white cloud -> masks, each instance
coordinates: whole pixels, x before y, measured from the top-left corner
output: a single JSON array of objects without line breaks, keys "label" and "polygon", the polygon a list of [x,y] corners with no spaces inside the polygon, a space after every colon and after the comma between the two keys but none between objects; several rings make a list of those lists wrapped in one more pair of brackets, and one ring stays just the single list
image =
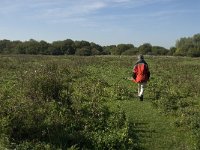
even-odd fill
[{"label": "white cloud", "polygon": [[[95,20],[94,17],[90,17],[94,14],[95,17],[101,17],[101,19],[110,19],[112,20],[121,18],[145,17],[159,17],[168,15],[172,15],[176,13],[185,13],[185,10],[173,10],[175,11],[165,10],[156,12],[152,12],[147,14],[146,12],[142,12],[135,14],[126,14],[128,13],[120,14],[115,13],[111,14],[104,14],[103,9],[118,9],[127,8],[131,9],[135,7],[141,7],[145,5],[161,3],[172,1],[173,0],[1,0],[0,13],[0,17],[1,15],[12,16],[17,15],[27,19],[41,20],[55,23],[62,22],[67,22],[71,21],[76,22],[87,22],[91,24],[95,24],[94,21],[88,21],[89,18]],[[101,10],[101,16],[96,16],[95,13],[100,12]]]},{"label": "white cloud", "polygon": [[[58,9],[59,11],[60,9],[60,13],[63,14],[63,12],[67,12],[67,16],[75,14],[77,15],[78,14],[82,15],[92,13],[96,11],[107,7],[111,7],[114,5],[120,6],[122,4],[129,4],[129,3],[133,5],[137,4],[141,4],[145,3],[150,0],[102,0],[54,0],[1,0],[0,13],[6,12],[7,13],[15,13],[24,11],[30,9],[34,9],[39,10],[41,9],[40,13],[46,13],[44,14],[51,12],[59,13]],[[150,1],[154,1],[156,0],[152,0]],[[39,14],[37,15],[42,15],[40,14]]]},{"label": "white cloud", "polygon": [[34,18],[52,19],[56,19],[57,20],[61,19],[61,20],[65,19],[69,19],[78,20],[77,18],[81,18],[99,10],[105,7],[106,7],[106,3],[102,2],[94,1],[95,2],[86,3],[80,2],[79,4],[75,2],[71,3],[72,4],[66,3],[61,4],[63,5],[57,5],[57,7],[51,7],[40,10],[40,14],[34,14]]}]

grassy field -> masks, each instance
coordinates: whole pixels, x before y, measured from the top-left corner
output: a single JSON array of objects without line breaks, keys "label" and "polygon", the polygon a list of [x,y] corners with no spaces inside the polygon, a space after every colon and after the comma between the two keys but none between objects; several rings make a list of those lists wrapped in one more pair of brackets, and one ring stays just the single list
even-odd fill
[{"label": "grassy field", "polygon": [[144,101],[140,102],[137,97],[137,85],[126,78],[131,76],[134,63],[137,61],[136,57],[114,56],[95,56],[89,57],[67,56],[57,56],[59,57],[47,56],[13,55],[1,55],[0,60],[0,132],[1,136],[0,141],[0,148],[3,149],[100,149],[125,149],[148,150],[200,150],[200,105],[199,101],[200,95],[200,59],[196,58],[178,57],[162,57],[146,56],[145,58],[149,65],[151,77],[145,92]]}]

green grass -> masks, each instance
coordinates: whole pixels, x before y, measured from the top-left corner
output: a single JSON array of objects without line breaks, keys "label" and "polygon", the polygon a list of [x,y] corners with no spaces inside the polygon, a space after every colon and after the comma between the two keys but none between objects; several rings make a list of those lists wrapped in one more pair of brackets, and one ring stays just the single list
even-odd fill
[{"label": "green grass", "polygon": [[[95,57],[82,57],[72,56],[68,57],[38,56],[15,55],[11,56],[0,56],[0,98],[2,102],[6,101],[4,105],[11,105],[13,100],[15,105],[18,100],[24,105],[26,88],[31,88],[38,76],[45,80],[47,78],[58,81],[71,79],[73,90],[72,90],[77,99],[84,102],[83,107],[86,107],[89,114],[90,107],[95,108],[99,114],[104,107],[96,108],[91,105],[87,105],[87,103],[91,104],[96,101],[102,104],[107,104],[112,111],[116,112],[120,109],[124,111],[129,124],[129,136],[133,139],[134,149],[139,150],[196,150],[200,147],[198,144],[200,143],[198,134],[200,130],[199,124],[200,120],[199,106],[200,76],[200,60],[196,59],[179,57],[146,57],[151,73],[151,79],[146,89],[143,102],[139,101],[137,97],[137,84],[125,79],[126,77],[130,77],[132,73],[132,67],[136,61],[136,57],[117,56],[113,57],[105,57],[101,56]],[[43,69],[43,65],[51,66],[52,63],[58,67],[55,76],[42,75],[34,72]],[[44,105],[44,110],[38,105],[34,105],[34,101],[28,105],[35,106],[38,111],[49,112],[45,109],[53,110],[51,116],[43,116],[53,120],[54,115],[53,111],[57,112],[58,106],[51,107],[55,104],[48,104],[48,99]],[[10,116],[5,116],[2,110],[0,122],[3,127],[7,122],[3,122]],[[76,100],[77,111],[81,111],[82,103]],[[29,109],[33,111],[29,117],[34,119],[34,109]],[[37,85],[35,85],[36,91],[31,95],[38,94]],[[24,114],[19,110],[19,118]],[[33,78],[28,79],[26,72]],[[6,138],[4,145],[9,143]],[[60,119],[56,119],[58,124],[60,123]],[[61,111],[68,110],[62,107]],[[63,120],[62,125],[68,121]],[[23,110],[28,113],[29,110],[25,109]],[[83,115],[87,121],[88,117]],[[4,139],[0,139],[1,144]],[[18,110],[13,106],[17,113]],[[98,139],[99,134],[95,135]],[[51,124],[51,120],[47,123]],[[33,82],[30,84],[29,80]],[[54,87],[51,84],[49,86]],[[113,137],[112,131],[110,131]]]},{"label": "green grass", "polygon": [[133,135],[136,137],[138,146],[140,149],[157,150],[189,150],[194,149],[195,145],[194,140],[194,138],[191,133],[186,130],[174,127],[174,118],[166,116],[153,107],[151,103],[147,101],[142,102],[137,99],[130,99],[132,100],[118,101],[117,101],[115,105],[117,105],[121,106],[124,111],[125,111],[130,122],[131,123],[133,124],[132,129],[133,127]]}]

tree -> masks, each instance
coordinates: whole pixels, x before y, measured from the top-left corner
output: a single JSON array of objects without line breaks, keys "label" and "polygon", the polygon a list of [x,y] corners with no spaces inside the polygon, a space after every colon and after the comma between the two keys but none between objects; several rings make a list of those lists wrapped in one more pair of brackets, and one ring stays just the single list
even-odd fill
[{"label": "tree", "polygon": [[85,47],[82,48],[78,49],[77,49],[75,54],[81,56],[88,56],[92,55],[92,51],[89,49]]},{"label": "tree", "polygon": [[200,57],[200,50],[199,50],[195,48],[189,48],[188,53],[187,51],[187,56],[196,57]]},{"label": "tree", "polygon": [[193,37],[193,42],[195,49],[200,50],[200,34],[195,34]]},{"label": "tree", "polygon": [[73,40],[69,39],[65,40],[63,42],[63,48],[64,54],[71,55],[75,54],[76,49],[75,48],[75,44]]},{"label": "tree", "polygon": [[192,38],[188,37],[190,38],[182,38],[179,40],[177,40],[176,44],[177,52],[176,50],[176,55],[186,56],[188,52],[189,49],[192,48],[193,48]]},{"label": "tree", "polygon": [[117,46],[114,52],[112,53],[115,55],[120,55],[124,52],[129,49],[133,48],[135,47],[131,44],[121,44],[117,45]]},{"label": "tree", "polygon": [[174,54],[176,51],[176,47],[171,47],[168,53],[170,55],[174,55]]},{"label": "tree", "polygon": [[54,41],[51,45],[51,47],[49,49],[52,55],[63,55],[65,50],[64,49],[63,44],[64,46],[63,41]]},{"label": "tree", "polygon": [[[90,46],[93,52],[96,51],[96,52],[94,53],[99,53],[95,55],[102,54],[103,50],[103,48],[99,45],[92,42],[91,44],[90,42]],[[99,52],[97,52],[97,51],[98,51]]]},{"label": "tree", "polygon": [[22,42],[20,43],[16,46],[16,53],[19,54],[26,54],[26,49],[23,43]]},{"label": "tree", "polygon": [[0,43],[0,53],[9,53],[10,49],[11,51],[12,45],[11,47],[12,42],[10,40],[4,39],[5,40],[1,40]]},{"label": "tree", "polygon": [[148,43],[144,43],[144,44],[138,47],[139,53],[142,54],[147,54],[152,52],[152,45]]},{"label": "tree", "polygon": [[99,55],[100,54],[100,50],[99,52],[96,48],[92,48],[91,51],[91,55]]},{"label": "tree", "polygon": [[138,50],[137,48],[133,48],[129,49],[122,53],[121,55],[137,55],[139,51]]},{"label": "tree", "polygon": [[39,42],[40,48],[39,53],[41,54],[45,54],[45,55],[50,53],[48,53],[48,49],[50,46],[50,44],[45,41],[44,42],[43,40]]},{"label": "tree", "polygon": [[14,41],[10,44],[12,45],[10,51],[9,49],[9,54],[12,53],[13,53],[17,54],[18,52],[18,48],[17,50],[18,45],[19,45],[23,42],[19,41]]},{"label": "tree", "polygon": [[86,47],[90,47],[90,43],[87,41],[82,41],[84,40],[80,41],[76,41],[74,42],[75,46],[77,49],[80,48]]},{"label": "tree", "polygon": [[25,41],[22,45],[24,46],[22,46],[24,49],[26,54],[39,54],[40,48],[40,43],[37,41],[33,39],[28,40],[30,41]]},{"label": "tree", "polygon": [[176,41],[176,50],[175,55],[187,56],[198,57],[199,57],[200,49],[200,34],[196,34],[192,37],[187,37],[181,38],[181,39]]},{"label": "tree", "polygon": [[152,46],[152,54],[155,55],[165,55],[169,53],[169,49],[168,51],[166,48],[159,46]]},{"label": "tree", "polygon": [[116,50],[116,45],[112,45],[108,46],[104,46],[103,48],[103,51],[104,53],[113,55]]}]

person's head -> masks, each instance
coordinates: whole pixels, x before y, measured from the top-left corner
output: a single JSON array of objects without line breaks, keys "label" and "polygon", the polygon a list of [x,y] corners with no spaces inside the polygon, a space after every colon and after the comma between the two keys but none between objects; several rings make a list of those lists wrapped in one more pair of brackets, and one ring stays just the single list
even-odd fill
[{"label": "person's head", "polygon": [[139,56],[138,54],[138,60],[143,60],[144,58],[144,56],[140,54]]}]

